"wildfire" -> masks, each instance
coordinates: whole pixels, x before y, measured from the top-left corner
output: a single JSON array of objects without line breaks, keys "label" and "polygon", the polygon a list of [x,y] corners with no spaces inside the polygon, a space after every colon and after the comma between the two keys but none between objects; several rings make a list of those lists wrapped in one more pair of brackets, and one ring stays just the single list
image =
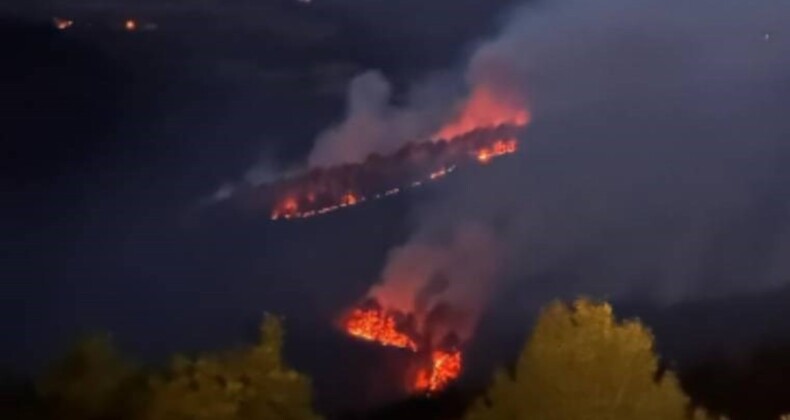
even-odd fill
[{"label": "wildfire", "polygon": [[479,164],[488,164],[495,158],[516,152],[518,145],[518,137],[530,120],[530,114],[524,107],[498,98],[490,88],[482,86],[474,90],[456,119],[437,132],[432,141],[407,144],[393,153],[385,156],[372,155],[363,162],[309,170],[292,177],[279,180],[259,188],[264,203],[271,208],[271,219],[301,219],[325,214],[366,202],[369,198],[375,200],[395,195],[409,188],[417,188],[444,177],[460,165]]},{"label": "wildfire", "polygon": [[482,85],[475,89],[456,119],[442,128],[434,135],[434,139],[451,139],[474,131],[483,127],[494,127],[503,125],[526,126],[529,122],[531,117],[526,108],[502,101],[497,96],[489,87]]},{"label": "wildfire", "polygon": [[518,143],[516,138],[512,138],[510,139],[500,140],[495,142],[492,146],[479,149],[476,153],[477,160],[482,164],[488,164],[493,158],[517,152]]},{"label": "wildfire", "polygon": [[[371,176],[381,176],[381,171],[369,163],[360,164],[355,179],[342,172],[348,168],[341,167],[318,173],[308,173],[299,178],[289,180],[287,184],[283,183],[282,192],[275,192],[276,198],[271,215],[272,220],[286,219],[286,220],[307,218],[332,212],[341,209],[361,204],[371,199],[376,200],[399,194],[407,187],[418,188],[445,177],[456,170],[459,164],[472,161],[481,164],[488,164],[495,158],[517,152],[518,142],[511,132],[501,137],[474,141],[476,135],[466,135],[466,139],[459,139],[433,146],[422,144],[414,147],[419,150],[428,147],[436,147],[440,151],[431,159],[438,164],[438,169],[432,171],[418,167],[425,175],[408,183],[403,179],[401,186],[394,186],[387,189],[384,184],[379,189],[367,188],[369,197],[355,190],[362,184],[377,182],[364,176],[369,169]],[[406,155],[402,164],[407,168],[416,164],[410,160],[415,159]],[[341,185],[349,189],[339,189],[345,193],[332,193]],[[389,165],[384,168],[393,168],[397,165]],[[393,173],[397,174],[398,168]]]},{"label": "wildfire", "polygon": [[374,309],[355,309],[345,323],[345,328],[346,332],[355,337],[368,341],[376,342],[384,346],[388,346],[400,348],[405,348],[417,351],[417,344],[411,337],[397,330],[395,319],[391,314],[387,314],[380,310]]},{"label": "wildfire", "polygon": [[422,369],[418,372],[414,387],[419,392],[435,392],[443,389],[460,375],[462,368],[462,355],[460,351],[451,351],[435,350],[431,355],[431,367]]},{"label": "wildfire", "polygon": [[[420,393],[431,393],[440,391],[459,376],[462,370],[462,352],[456,349],[448,350],[437,349],[431,350],[430,340],[416,334],[410,335],[398,329],[395,312],[389,312],[377,306],[373,308],[367,309],[360,308],[354,309],[346,319],[343,325],[344,331],[353,337],[385,346],[411,350],[416,356],[422,366],[418,371],[411,386],[412,391]],[[425,356],[429,356],[429,362],[425,362]]]}]

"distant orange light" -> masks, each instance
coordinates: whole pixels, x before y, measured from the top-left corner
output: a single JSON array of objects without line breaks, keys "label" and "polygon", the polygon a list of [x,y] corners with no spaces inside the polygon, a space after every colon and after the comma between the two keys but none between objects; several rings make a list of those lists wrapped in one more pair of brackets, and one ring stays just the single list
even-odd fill
[{"label": "distant orange light", "polygon": [[445,168],[443,168],[438,171],[431,173],[429,177],[430,180],[435,180],[439,178],[443,177],[447,175],[449,171]]},{"label": "distant orange light", "polygon": [[131,19],[127,20],[126,20],[124,24],[124,28],[128,31],[136,31],[138,26],[136,21]]},{"label": "distant orange light", "polygon": [[350,192],[346,194],[341,198],[341,205],[350,206],[356,205],[359,201],[359,199],[354,193]]},{"label": "distant orange light", "polygon": [[276,206],[272,212],[271,219],[276,220],[280,218],[290,219],[296,217],[300,217],[299,205],[296,199],[292,197],[288,197]]},{"label": "distant orange light", "polygon": [[53,17],[53,24],[55,28],[62,31],[70,28],[74,25],[74,21],[73,20],[55,17],[54,19]]}]

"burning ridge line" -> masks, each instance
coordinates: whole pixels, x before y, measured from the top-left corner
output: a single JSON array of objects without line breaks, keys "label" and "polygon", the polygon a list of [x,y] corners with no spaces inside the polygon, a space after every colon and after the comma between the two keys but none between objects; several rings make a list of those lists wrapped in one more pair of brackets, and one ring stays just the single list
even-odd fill
[{"label": "burning ridge line", "polygon": [[257,208],[262,207],[271,209],[270,217],[272,221],[310,218],[361,204],[369,200],[375,200],[398,194],[407,188],[418,188],[429,182],[436,181],[450,174],[459,167],[472,164],[487,164],[496,158],[517,152],[518,146],[518,136],[525,126],[512,124],[502,124],[495,127],[480,128],[448,140],[441,140],[407,144],[392,154],[384,156],[373,154],[362,163],[341,165],[327,168],[317,168],[301,174],[256,187],[248,196]]}]

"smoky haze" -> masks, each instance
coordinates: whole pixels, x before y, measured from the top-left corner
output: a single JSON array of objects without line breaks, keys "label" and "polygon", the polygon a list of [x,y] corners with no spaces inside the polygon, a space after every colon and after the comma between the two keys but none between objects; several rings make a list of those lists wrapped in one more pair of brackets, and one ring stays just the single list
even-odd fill
[{"label": "smoky haze", "polygon": [[[418,252],[428,238],[451,236],[471,223],[491,231],[504,260],[504,269],[481,276],[457,276],[446,290],[479,290],[482,285],[536,302],[584,293],[607,298],[640,298],[662,303],[767,290],[785,285],[790,277],[790,200],[787,196],[790,122],[786,117],[790,104],[790,4],[782,2],[616,0],[603,2],[571,1],[543,2],[521,8],[497,38],[481,44],[472,55],[466,76],[470,84],[488,83],[513,96],[525,97],[534,118],[522,139],[520,155],[496,163],[488,169],[459,175],[430,202],[420,204],[414,213],[416,227],[411,241],[393,253],[382,275],[387,283],[405,253]],[[464,297],[447,295],[458,307],[465,304]],[[479,254],[467,253],[460,257],[468,264]]]}]

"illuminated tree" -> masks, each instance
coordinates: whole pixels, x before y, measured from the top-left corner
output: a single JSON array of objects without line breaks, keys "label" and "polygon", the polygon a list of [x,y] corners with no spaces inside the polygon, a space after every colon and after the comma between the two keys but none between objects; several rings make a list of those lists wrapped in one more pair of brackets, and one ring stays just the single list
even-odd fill
[{"label": "illuminated tree", "polygon": [[135,367],[118,353],[108,336],[97,335],[82,340],[61,359],[52,368],[38,384],[39,393],[53,418],[64,419],[121,419],[134,417],[144,397],[144,384],[142,372]]},{"label": "illuminated tree", "polygon": [[[517,363],[514,376],[503,372],[498,373],[488,394],[474,405],[468,415],[469,420],[497,419],[682,419],[692,417],[688,409],[689,401],[682,391],[673,372],[660,373],[657,359],[653,351],[653,336],[639,321],[616,322],[610,306],[581,299],[570,306],[557,302],[544,309],[526,346]],[[701,413],[695,413],[693,417],[702,418]]]},{"label": "illuminated tree", "polygon": [[152,420],[204,419],[208,420],[241,419],[317,419],[312,410],[310,382],[308,378],[286,367],[282,358],[283,331],[279,319],[267,315],[261,327],[259,344],[249,348],[214,356],[205,356],[192,360],[182,357],[175,358],[167,374],[152,380],[152,400],[145,418]]}]

